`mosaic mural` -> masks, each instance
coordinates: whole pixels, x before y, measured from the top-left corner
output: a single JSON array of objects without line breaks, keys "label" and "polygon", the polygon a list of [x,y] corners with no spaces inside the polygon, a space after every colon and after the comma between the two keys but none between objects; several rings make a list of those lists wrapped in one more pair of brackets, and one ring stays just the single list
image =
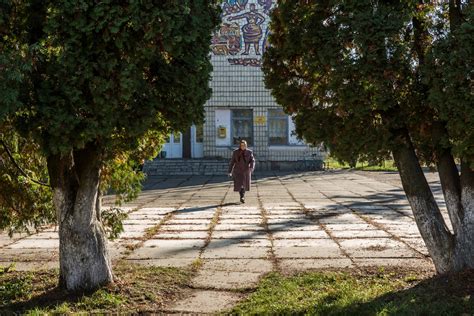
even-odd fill
[{"label": "mosaic mural", "polygon": [[275,4],[276,0],[226,0],[223,4],[223,8],[222,23],[220,28],[213,36],[211,45],[213,54],[217,56],[233,56],[227,59],[230,64],[235,65],[250,66],[261,67],[261,56],[264,52],[268,44],[268,37],[269,16],[271,11]]}]

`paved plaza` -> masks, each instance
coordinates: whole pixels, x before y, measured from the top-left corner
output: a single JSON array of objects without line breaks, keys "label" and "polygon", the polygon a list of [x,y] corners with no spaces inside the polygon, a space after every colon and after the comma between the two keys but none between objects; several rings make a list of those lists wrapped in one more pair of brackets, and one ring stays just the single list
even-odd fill
[{"label": "paved plaza", "polygon": [[[244,205],[238,202],[238,193],[232,191],[232,183],[224,176],[174,176],[149,178],[139,199],[122,206],[130,215],[124,223],[125,231],[119,239],[109,243],[113,260],[125,260],[134,264],[174,267],[195,266],[198,271],[184,300],[176,302],[168,308],[167,312],[213,312],[229,307],[243,297],[237,290],[254,288],[260,278],[271,271],[293,273],[311,269],[329,269],[360,268],[371,266],[431,267],[431,262],[421,238],[396,173],[382,173],[339,171],[329,171],[295,174],[257,174]],[[18,270],[58,267],[58,238],[55,226],[33,235],[15,235],[12,240],[5,234],[0,235],[0,266],[15,262]],[[437,199],[443,201],[436,174],[427,174]],[[104,205],[110,204],[113,198],[105,197]]]}]

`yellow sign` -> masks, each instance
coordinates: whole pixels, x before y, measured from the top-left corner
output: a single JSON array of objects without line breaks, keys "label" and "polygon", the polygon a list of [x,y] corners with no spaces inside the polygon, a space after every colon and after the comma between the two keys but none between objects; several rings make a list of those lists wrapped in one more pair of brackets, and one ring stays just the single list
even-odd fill
[{"label": "yellow sign", "polygon": [[227,133],[226,129],[227,128],[223,126],[219,126],[218,129],[218,137],[221,138],[226,138]]},{"label": "yellow sign", "polygon": [[256,116],[255,119],[255,123],[259,125],[265,125],[266,123],[266,116]]}]

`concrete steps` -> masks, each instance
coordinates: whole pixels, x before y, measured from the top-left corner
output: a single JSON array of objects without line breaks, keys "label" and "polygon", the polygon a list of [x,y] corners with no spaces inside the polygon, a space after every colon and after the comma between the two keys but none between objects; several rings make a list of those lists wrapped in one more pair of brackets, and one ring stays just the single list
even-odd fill
[{"label": "concrete steps", "polygon": [[170,175],[226,175],[228,170],[228,160],[208,159],[154,159],[156,160],[146,162],[143,169],[149,176]]},{"label": "concrete steps", "polygon": [[[157,159],[146,162],[143,169],[145,173],[151,176],[184,175],[227,175],[228,167],[229,160],[225,159],[212,159],[208,158],[198,159]],[[256,172],[300,172],[322,170],[325,168],[322,160],[310,159],[312,160],[282,161],[256,161]]]}]

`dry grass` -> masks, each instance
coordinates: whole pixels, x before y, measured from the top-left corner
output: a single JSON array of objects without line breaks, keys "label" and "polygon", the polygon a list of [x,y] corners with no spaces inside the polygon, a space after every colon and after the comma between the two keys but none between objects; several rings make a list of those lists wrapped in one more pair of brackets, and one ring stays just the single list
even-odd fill
[{"label": "dry grass", "polygon": [[189,283],[194,271],[190,269],[184,269],[149,267],[145,267],[121,263],[114,268],[116,279],[115,283],[89,293],[69,293],[57,287],[58,271],[53,270],[30,272],[4,271],[0,273],[0,314],[22,313],[41,313],[100,312],[121,312],[130,313],[135,312],[158,311],[167,303],[176,299]]}]

